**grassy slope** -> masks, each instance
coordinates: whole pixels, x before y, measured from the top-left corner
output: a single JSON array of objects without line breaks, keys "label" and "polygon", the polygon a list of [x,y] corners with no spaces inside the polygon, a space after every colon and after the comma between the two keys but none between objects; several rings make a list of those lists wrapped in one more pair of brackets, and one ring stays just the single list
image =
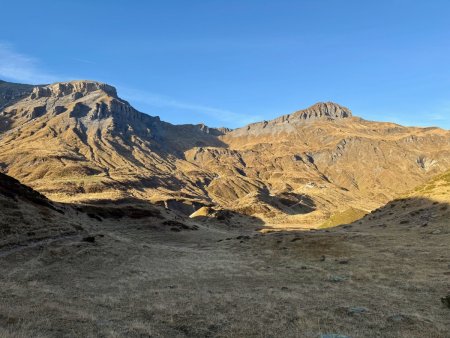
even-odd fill
[{"label": "grassy slope", "polygon": [[[446,201],[446,202],[450,202],[450,170],[445,173],[437,176],[428,182],[417,187],[412,191],[402,195],[401,199],[416,197],[422,197]],[[368,213],[364,211],[356,208],[350,208],[340,212],[335,213],[318,228],[329,228],[340,225],[352,223],[364,217]]]}]

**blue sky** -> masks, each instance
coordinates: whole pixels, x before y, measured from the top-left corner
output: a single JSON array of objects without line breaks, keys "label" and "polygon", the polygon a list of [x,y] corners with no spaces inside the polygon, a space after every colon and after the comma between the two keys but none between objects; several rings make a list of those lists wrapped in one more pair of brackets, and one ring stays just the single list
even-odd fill
[{"label": "blue sky", "polygon": [[442,0],[391,0],[387,1],[319,0],[290,1],[280,0],[171,0],[151,1],[123,0],[23,1],[2,3],[2,28],[0,32],[0,79],[30,83],[43,83],[76,79],[93,79],[116,85],[120,96],[128,100],[139,110],[173,123],[205,123],[211,126],[236,127],[254,121],[273,118],[308,106],[319,101],[333,101],[349,107],[353,113],[366,119],[392,121],[407,125],[436,126],[450,128],[450,2]]}]

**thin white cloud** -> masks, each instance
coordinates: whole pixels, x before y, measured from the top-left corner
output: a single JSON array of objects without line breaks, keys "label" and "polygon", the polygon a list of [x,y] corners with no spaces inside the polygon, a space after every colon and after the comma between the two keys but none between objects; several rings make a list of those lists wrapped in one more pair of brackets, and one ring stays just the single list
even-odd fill
[{"label": "thin white cloud", "polygon": [[449,119],[447,118],[441,114],[434,114],[430,116],[430,120],[435,121],[445,121]]},{"label": "thin white cloud", "polygon": [[435,126],[440,127],[446,129],[450,129],[450,110],[447,114],[446,110],[438,110],[441,112],[431,114],[426,112],[418,113],[409,113],[401,112],[391,113],[393,112],[385,113],[375,113],[367,114],[366,116],[369,120],[373,120],[387,122],[392,122],[403,126],[407,126],[430,127]]},{"label": "thin white cloud", "polygon": [[96,64],[95,62],[87,59],[77,58],[75,58],[71,59],[80,63],[89,64],[93,65]]},{"label": "thin white cloud", "polygon": [[443,128],[450,129],[450,104],[448,103],[443,103],[435,109],[435,113],[432,114],[428,116],[428,118],[433,124],[437,124],[441,127]]},{"label": "thin white cloud", "polygon": [[164,108],[173,108],[193,112],[202,115],[211,117],[225,124],[240,125],[244,125],[261,120],[262,120],[262,116],[236,113],[228,110],[197,104],[182,102],[172,98],[163,95],[131,89],[121,88],[120,92],[122,96],[128,100],[142,103],[150,106]]},{"label": "thin white cloud", "polygon": [[436,105],[434,109],[432,109],[433,112],[429,117],[431,120],[439,122],[446,122],[450,124],[450,102],[448,101],[443,101]]},{"label": "thin white cloud", "polygon": [[11,44],[0,42],[0,78],[20,82],[35,84],[41,84],[54,82],[58,79],[55,76],[43,71],[39,67],[39,63],[37,59],[17,52]]}]

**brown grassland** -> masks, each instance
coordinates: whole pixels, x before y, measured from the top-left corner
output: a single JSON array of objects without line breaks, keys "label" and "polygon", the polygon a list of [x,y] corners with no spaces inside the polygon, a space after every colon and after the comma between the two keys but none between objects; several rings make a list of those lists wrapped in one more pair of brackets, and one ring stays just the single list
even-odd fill
[{"label": "brown grassland", "polygon": [[449,337],[450,311],[439,300],[450,291],[450,250],[449,205],[442,201],[412,197],[392,202],[355,223],[331,229],[286,232],[278,231],[262,233],[248,227],[232,227],[212,221],[198,221],[199,230],[170,231],[168,227],[154,227],[155,218],[90,221],[84,221],[85,230],[96,239],[92,242],[80,235],[45,241],[37,241],[29,246],[4,248],[0,254],[0,337],[313,337],[332,333],[353,337]]}]

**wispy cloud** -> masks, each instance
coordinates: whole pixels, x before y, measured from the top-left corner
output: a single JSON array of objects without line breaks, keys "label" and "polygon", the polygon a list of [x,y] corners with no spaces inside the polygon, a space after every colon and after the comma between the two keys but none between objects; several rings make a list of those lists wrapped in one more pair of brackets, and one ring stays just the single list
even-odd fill
[{"label": "wispy cloud", "polygon": [[74,58],[71,60],[76,61],[80,63],[86,64],[90,64],[92,65],[96,64],[95,62],[87,59],[78,58]]},{"label": "wispy cloud", "polygon": [[431,108],[428,112],[423,111],[411,112],[407,113],[403,111],[393,112],[381,112],[371,113],[367,114],[366,118],[370,119],[396,123],[405,126],[416,126],[425,127],[436,126],[447,129],[450,129],[450,106],[442,105],[438,105],[435,109]]},{"label": "wispy cloud", "polygon": [[442,127],[448,129],[450,129],[450,102],[444,102],[440,104],[434,109],[433,108],[433,113],[428,116],[428,119],[434,123],[437,124]]},{"label": "wispy cloud", "polygon": [[441,114],[433,114],[430,116],[430,120],[435,121],[445,121],[449,120],[448,115],[447,117]]},{"label": "wispy cloud", "polygon": [[34,84],[49,83],[57,81],[57,77],[40,69],[38,60],[32,57],[23,54],[16,51],[12,45],[8,43],[0,42],[0,77],[3,79]]},{"label": "wispy cloud", "polygon": [[262,119],[262,117],[258,115],[242,114],[223,109],[193,103],[183,102],[167,96],[131,89],[121,88],[121,95],[127,99],[127,100],[142,103],[149,106],[163,108],[173,108],[196,113],[200,115],[211,117],[220,122],[229,125],[237,126],[238,125],[243,125],[258,121]]}]

